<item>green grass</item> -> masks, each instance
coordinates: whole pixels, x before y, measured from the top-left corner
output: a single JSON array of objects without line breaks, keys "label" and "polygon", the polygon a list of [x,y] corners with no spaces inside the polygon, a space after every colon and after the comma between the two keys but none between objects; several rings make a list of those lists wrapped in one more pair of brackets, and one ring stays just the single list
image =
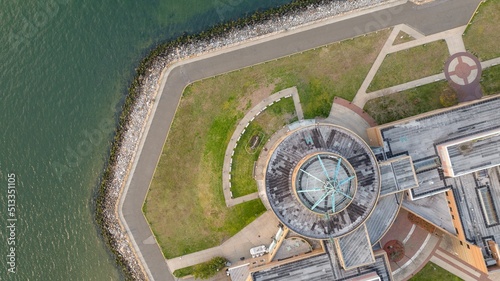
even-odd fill
[{"label": "green grass", "polygon": [[456,276],[435,264],[431,262],[428,262],[416,275],[409,279],[409,281],[432,281],[436,280],[451,281],[461,281],[462,279]]},{"label": "green grass", "polygon": [[500,1],[496,0],[488,0],[481,5],[473,19],[471,25],[468,26],[463,37],[464,43],[467,50],[478,57],[482,61],[492,59],[500,56],[500,24],[499,26],[500,18]]},{"label": "green grass", "polygon": [[172,273],[173,275],[174,276],[178,278],[185,277],[185,276],[192,275],[194,271],[194,267],[196,266],[188,266],[190,267],[181,268],[176,270]]},{"label": "green grass", "polygon": [[497,65],[483,70],[481,81],[482,88],[483,90],[483,94],[487,95],[491,95],[500,93],[500,65]]},{"label": "green grass", "polygon": [[274,92],[297,85],[306,118],[328,115],[334,96],[339,96],[348,100],[352,100],[383,45],[389,35],[390,29],[309,51],[193,83],[185,89],[161,155],[144,205],[143,210],[165,256],[170,258],[198,251],[219,245],[232,236],[266,210],[259,200],[244,203],[231,208],[226,208],[222,188],[222,166],[226,148],[237,123],[249,109]]},{"label": "green grass", "polygon": [[[283,99],[269,107],[251,122],[240,139],[234,151],[231,175],[231,189],[234,197],[238,197],[253,193],[258,191],[256,182],[252,176],[253,172],[254,162],[257,161],[262,148],[272,134],[296,119],[295,109],[292,97]],[[259,145],[252,150],[250,142],[254,136],[259,136]]]},{"label": "green grass", "polygon": [[378,90],[405,83],[411,81],[443,72],[444,63],[449,56],[449,53],[445,40],[440,40],[434,42],[393,53],[387,55],[381,65],[368,88],[368,92],[372,92]]},{"label": "green grass", "polygon": [[440,81],[396,93],[371,100],[366,103],[364,110],[374,118],[378,124],[383,124],[409,117],[444,107],[443,106],[440,100],[440,96],[444,93],[454,92],[446,81]]}]

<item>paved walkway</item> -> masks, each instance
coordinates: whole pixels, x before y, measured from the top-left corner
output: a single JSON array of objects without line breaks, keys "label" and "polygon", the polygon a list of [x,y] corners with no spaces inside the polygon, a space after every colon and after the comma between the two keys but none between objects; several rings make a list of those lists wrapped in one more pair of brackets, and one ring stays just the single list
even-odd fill
[{"label": "paved walkway", "polygon": [[[166,261],[171,271],[207,261],[216,256],[222,256],[229,260],[234,266],[241,262],[247,262],[248,259],[251,259],[250,249],[257,246],[264,245],[269,246],[272,237],[277,234],[279,221],[272,211],[268,211],[262,215],[239,232],[221,245],[216,247],[194,253],[171,259]],[[243,256],[246,261],[240,261]]]},{"label": "paved walkway", "polygon": [[371,124],[360,115],[359,112],[356,112],[347,106],[342,102],[338,102],[339,98],[335,98],[333,103],[331,109],[329,116],[325,121],[344,127],[352,131],[363,139],[368,143],[368,136],[366,130],[374,124]]},{"label": "paved walkway", "polygon": [[[465,51],[462,35],[465,30],[466,25],[427,36],[425,36],[416,30],[406,25],[403,24],[395,26],[375,61],[352,102],[362,109],[368,100],[419,86],[446,79],[444,73],[441,73],[388,88],[368,93],[368,88],[384,60],[387,55],[396,52],[440,40],[446,40],[450,55],[459,52]],[[415,40],[395,45],[394,44],[395,39],[401,30],[415,38]]]},{"label": "paved walkway", "polygon": [[[246,114],[238,124],[231,138],[226,150],[223,166],[223,189],[226,205],[229,207],[245,202],[258,198],[258,192],[253,193],[245,196],[234,198],[231,189],[231,180],[232,158],[235,149],[242,135],[250,123],[256,117],[269,106],[283,98],[292,97],[294,101],[296,112],[299,119],[303,119],[302,109],[296,87],[292,87],[273,94],[263,100],[248,112]],[[242,146],[247,144],[238,144]]]},{"label": "paved walkway", "polygon": [[388,242],[392,240],[396,240],[402,243],[405,249],[404,257],[399,262],[390,262],[391,269],[395,280],[405,280],[411,277],[414,273],[419,271],[428,261],[439,244],[441,238],[428,232],[409,221],[408,216],[408,211],[401,209],[395,221],[391,227],[381,240],[380,243],[382,247]]}]

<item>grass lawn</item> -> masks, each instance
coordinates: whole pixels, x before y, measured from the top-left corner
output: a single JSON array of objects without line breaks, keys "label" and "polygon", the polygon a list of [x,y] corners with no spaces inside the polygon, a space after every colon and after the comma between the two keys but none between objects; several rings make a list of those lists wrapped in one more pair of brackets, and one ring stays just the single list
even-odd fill
[{"label": "grass lawn", "polygon": [[368,92],[372,92],[378,90],[405,83],[411,81],[443,72],[444,63],[449,56],[448,49],[445,40],[440,40],[434,42],[393,53],[387,55],[381,65],[368,88]]},{"label": "grass lawn", "polygon": [[[258,191],[256,182],[252,176],[253,172],[254,162],[257,161],[262,148],[272,134],[279,130],[285,125],[297,120],[293,101],[292,97],[282,99],[278,102],[273,104],[255,118],[249,125],[240,139],[234,151],[231,175],[231,189],[234,197],[238,197],[253,193]],[[252,142],[257,136],[259,139],[258,144],[252,150]]]},{"label": "grass lawn", "polygon": [[348,100],[352,100],[390,33],[389,29],[382,31],[269,62],[193,83],[185,89],[152,181],[143,209],[146,216],[165,256],[171,258],[216,246],[228,239],[266,210],[259,200],[250,201],[231,208],[226,208],[222,189],[222,167],[226,147],[237,123],[249,109],[266,97],[277,91],[293,86],[297,86],[306,118],[328,115],[334,96],[339,96]]},{"label": "grass lawn", "polygon": [[462,279],[456,276],[435,264],[431,262],[428,262],[416,275],[409,279],[411,281],[429,281],[434,280],[457,281],[461,281]]},{"label": "grass lawn", "polygon": [[393,45],[396,45],[404,43],[415,40],[415,38],[408,34],[402,31],[400,31],[395,39],[393,43]]},{"label": "grass lawn", "polygon": [[477,13],[474,17],[471,25],[469,25],[463,37],[464,43],[467,50],[478,57],[482,61],[495,58],[500,56],[500,24],[499,26],[500,18],[500,1],[496,0],[488,0],[480,6]]},{"label": "grass lawn", "polygon": [[497,65],[483,70],[482,74],[481,83],[484,95],[491,95],[500,93],[500,65]]},{"label": "grass lawn", "polygon": [[446,81],[439,81],[397,93],[392,94],[371,100],[366,103],[364,110],[374,118],[378,124],[383,124],[409,117],[436,109],[443,108],[440,98],[443,92],[448,93],[453,93],[454,91],[448,84]]}]

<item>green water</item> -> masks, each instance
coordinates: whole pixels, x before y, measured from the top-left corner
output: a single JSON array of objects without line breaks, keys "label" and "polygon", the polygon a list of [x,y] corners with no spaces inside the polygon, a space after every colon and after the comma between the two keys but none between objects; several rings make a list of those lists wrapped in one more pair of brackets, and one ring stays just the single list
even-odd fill
[{"label": "green water", "polygon": [[[117,115],[127,87],[140,60],[154,44],[173,38],[184,32],[197,32],[223,20],[239,17],[256,10],[281,4],[290,0],[269,1],[263,0],[166,0],[124,1],[58,0],[30,1],[2,1],[0,12],[0,63],[0,93],[2,101],[0,105],[0,177],[1,181],[0,198],[0,280],[119,280],[123,277],[103,242],[93,218],[94,198],[98,181],[106,160]],[[15,173],[15,232],[10,231],[7,204],[9,173]],[[16,273],[8,273],[9,238],[14,233]]]}]

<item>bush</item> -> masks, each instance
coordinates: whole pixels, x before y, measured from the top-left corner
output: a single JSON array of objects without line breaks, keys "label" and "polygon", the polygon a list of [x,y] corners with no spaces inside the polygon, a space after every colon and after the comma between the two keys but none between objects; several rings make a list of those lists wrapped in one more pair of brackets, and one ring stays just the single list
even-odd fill
[{"label": "bush", "polygon": [[457,96],[455,92],[451,87],[446,87],[442,92],[440,96],[440,102],[443,107],[449,107],[458,104],[458,101]]},{"label": "bush", "polygon": [[210,261],[196,265],[194,267],[193,272],[193,276],[198,279],[206,279],[210,278],[214,276],[223,268],[224,268],[227,260],[225,258],[221,257],[215,257],[210,260]]},{"label": "bush", "polygon": [[194,271],[194,266],[189,266],[191,267],[187,267],[175,270],[172,274],[174,275],[172,276],[179,278],[184,277],[190,275],[192,275]]}]

